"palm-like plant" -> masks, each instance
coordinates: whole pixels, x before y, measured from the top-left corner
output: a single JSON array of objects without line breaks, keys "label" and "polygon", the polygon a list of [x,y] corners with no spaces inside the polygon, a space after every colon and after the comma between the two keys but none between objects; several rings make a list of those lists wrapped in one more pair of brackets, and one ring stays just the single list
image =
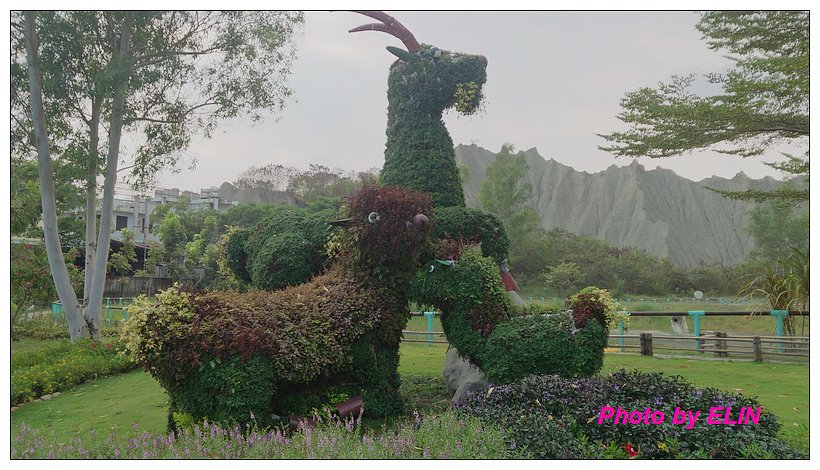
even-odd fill
[{"label": "palm-like plant", "polygon": [[[760,263],[757,271],[741,291],[742,296],[752,298],[762,297],[767,301],[768,307],[774,310],[785,310],[791,312],[807,309],[809,301],[809,252],[794,248],[789,256],[774,263]],[[784,323],[787,334],[795,335],[794,316],[786,316]],[[801,328],[805,329],[805,320]],[[761,311],[765,308],[761,306]]]}]

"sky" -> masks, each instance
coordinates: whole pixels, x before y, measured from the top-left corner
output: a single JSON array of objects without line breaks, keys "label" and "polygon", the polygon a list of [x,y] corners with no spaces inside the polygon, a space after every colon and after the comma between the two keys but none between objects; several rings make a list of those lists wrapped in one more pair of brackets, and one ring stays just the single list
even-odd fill
[{"label": "sky", "polygon": [[[607,143],[595,134],[626,129],[616,117],[620,100],[628,90],[655,85],[675,74],[724,72],[731,62],[708,48],[694,27],[699,15],[692,12],[429,12],[388,11],[413,32],[418,41],[451,51],[484,54],[488,59],[484,113],[466,118],[452,110],[443,117],[455,144],[476,144],[495,152],[506,142],[523,151],[535,147],[546,160],[551,158],[582,171],[597,172],[613,165],[628,165],[632,159],[618,158],[596,148]],[[233,181],[247,168],[275,163],[305,169],[311,162],[345,170],[363,170],[382,166],[385,141],[387,75],[394,58],[384,46],[403,46],[397,38],[378,32],[347,33],[350,28],[372,21],[353,12],[307,12],[304,25],[295,38],[297,53],[288,82],[296,99],[274,118],[253,126],[242,119],[223,123],[211,139],[196,139],[185,154],[186,163],[196,162],[196,169],[159,175],[158,186],[196,190]],[[708,151],[664,159],[638,159],[646,168],[664,167],[695,181],[714,175],[730,178],[741,170],[753,178],[782,175],[762,163],[781,159],[776,151],[762,158],[744,159]]]}]

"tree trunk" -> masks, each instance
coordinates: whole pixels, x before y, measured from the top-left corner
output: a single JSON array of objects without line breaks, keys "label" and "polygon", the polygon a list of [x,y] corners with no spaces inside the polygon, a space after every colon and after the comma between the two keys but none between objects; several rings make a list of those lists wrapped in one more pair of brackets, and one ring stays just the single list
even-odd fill
[{"label": "tree trunk", "polygon": [[123,124],[123,111],[129,76],[127,61],[130,49],[131,25],[134,13],[129,11],[122,27],[118,55],[115,59],[116,68],[113,88],[114,94],[109,130],[109,145],[106,163],[103,196],[96,257],[94,261],[94,275],[91,286],[88,303],[85,309],[84,316],[92,335],[96,339],[100,338],[102,318],[101,313],[101,307],[105,282],[112,223],[114,191],[116,182],[120,142]]},{"label": "tree trunk", "polygon": [[86,228],[85,243],[86,247],[85,259],[84,282],[83,305],[88,306],[94,270],[94,261],[96,250],[96,183],[99,147],[99,128],[101,108],[99,101],[95,99],[92,103],[91,119],[89,123],[90,139],[87,169],[86,198]]},{"label": "tree trunk", "polygon": [[72,341],[88,336],[89,332],[81,313],[81,307],[71,284],[61,247],[58,230],[52,164],[42,99],[42,80],[38,62],[38,44],[35,21],[35,12],[25,12],[25,31],[27,39],[27,63],[31,103],[31,109],[36,143],[39,173],[44,236],[49,266],[56,289],[69,325],[69,333]]}]

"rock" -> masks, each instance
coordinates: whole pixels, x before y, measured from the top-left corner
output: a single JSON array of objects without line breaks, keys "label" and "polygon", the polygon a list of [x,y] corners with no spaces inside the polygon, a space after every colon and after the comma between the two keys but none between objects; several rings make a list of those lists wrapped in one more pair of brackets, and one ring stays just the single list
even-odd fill
[{"label": "rock", "polygon": [[52,395],[52,397],[56,397],[62,394],[60,393],[62,392],[54,392]]},{"label": "rock", "polygon": [[[753,179],[741,173],[731,179],[712,177],[697,182],[682,177],[667,169],[647,170],[636,162],[624,167],[612,166],[604,171],[589,173],[575,170],[552,159],[546,161],[534,148],[523,152],[530,169],[528,175],[533,187],[532,205],[539,211],[541,228],[548,230],[560,228],[575,234],[594,237],[616,247],[633,247],[654,255],[668,258],[680,267],[693,267],[705,262],[733,265],[744,261],[754,245],[751,235],[745,232],[751,218],[749,211],[755,203],[730,199],[704,188],[705,186],[734,191],[751,189],[772,190],[781,183],[773,178]],[[467,207],[480,207],[479,199],[481,185],[495,153],[474,145],[457,145],[455,149],[457,165],[468,169],[469,178],[463,186]]]},{"label": "rock", "polygon": [[508,291],[508,294],[510,298],[513,305],[516,306],[523,306],[527,305],[526,303],[520,296],[516,291]]},{"label": "rock", "polygon": [[54,396],[51,394],[46,394],[40,397],[41,400],[48,400],[52,398]]},{"label": "rock", "polygon": [[686,316],[681,315],[671,316],[671,323],[672,329],[675,334],[682,335],[689,334],[689,330],[688,325],[686,320]]},{"label": "rock", "polygon": [[12,408],[11,406],[11,412],[13,412],[17,410],[18,408],[17,406],[13,406]]},{"label": "rock", "polygon": [[456,348],[450,348],[446,354],[444,369],[442,374],[444,377],[449,391],[452,395],[452,404],[458,403],[463,400],[468,391],[476,391],[484,389],[489,385],[482,371],[472,364],[460,357]]}]

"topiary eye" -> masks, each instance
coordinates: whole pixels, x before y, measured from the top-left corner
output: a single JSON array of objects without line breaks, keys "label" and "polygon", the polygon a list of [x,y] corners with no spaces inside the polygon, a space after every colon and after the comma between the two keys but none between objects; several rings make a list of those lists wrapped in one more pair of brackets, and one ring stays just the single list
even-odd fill
[{"label": "topiary eye", "polygon": [[368,221],[371,223],[375,223],[379,221],[380,219],[380,215],[376,211],[372,212],[368,215]]},{"label": "topiary eye", "polygon": [[436,58],[440,58],[441,56],[441,50],[436,47],[432,47],[429,49],[429,53],[431,57]]}]

